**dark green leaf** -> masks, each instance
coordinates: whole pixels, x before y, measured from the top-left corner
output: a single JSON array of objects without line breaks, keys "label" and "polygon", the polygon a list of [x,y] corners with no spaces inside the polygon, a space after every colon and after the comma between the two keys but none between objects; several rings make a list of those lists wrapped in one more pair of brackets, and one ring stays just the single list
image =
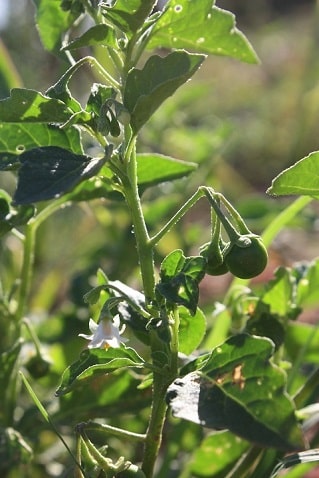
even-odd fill
[{"label": "dark green leaf", "polygon": [[143,189],[167,181],[171,181],[185,176],[189,174],[197,168],[197,164],[179,160],[159,154],[138,154],[136,158],[137,160],[137,166],[138,184]]},{"label": "dark green leaf", "polygon": [[205,316],[201,310],[197,307],[195,315],[190,315],[189,311],[184,307],[180,306],[179,309],[180,324],[179,327],[179,352],[189,356],[200,344],[205,334],[206,328],[206,320]]},{"label": "dark green leaf", "polygon": [[128,75],[124,95],[124,105],[131,114],[131,126],[136,133],[147,121],[161,104],[170,96],[195,73],[205,59],[204,55],[191,54],[184,51],[176,51],[163,58],[157,55],[151,56],[142,69],[132,68]]},{"label": "dark green leaf", "polygon": [[18,176],[18,183],[14,198],[14,204],[29,204],[34,202],[43,201],[59,197],[73,189],[82,181],[91,177],[98,173],[105,161],[105,158],[99,159],[93,159],[87,156],[74,154],[67,150],[58,147],[50,146],[49,147],[37,148],[31,150],[24,153],[20,156],[21,165]]},{"label": "dark green leaf", "polygon": [[63,375],[61,384],[56,392],[56,396],[64,395],[76,387],[83,384],[83,380],[86,383],[100,375],[104,375],[115,370],[127,367],[142,367],[144,362],[134,349],[126,347],[122,344],[120,348],[97,349],[97,348],[84,350],[81,354],[79,359],[66,369]]},{"label": "dark green leaf", "polygon": [[0,151],[4,153],[0,160],[4,165],[6,153],[10,153],[9,158],[9,164],[11,156],[12,160],[25,151],[39,146],[58,146],[69,150],[79,154],[83,153],[80,134],[78,129],[71,127],[65,130],[51,124],[35,123],[2,123],[0,126]]},{"label": "dark green leaf", "polygon": [[232,432],[260,446],[291,450],[304,447],[303,438],[295,416],[295,409],[292,401],[285,390],[286,380],[285,373],[270,361],[274,348],[272,342],[267,339],[240,334],[229,339],[223,344],[213,350],[208,360],[204,361],[202,368],[199,372],[192,372],[181,379],[177,379],[168,390],[168,399],[175,415],[210,428],[219,429],[228,429]]},{"label": "dark green leaf", "polygon": [[103,24],[99,24],[94,26],[87,31],[81,36],[72,41],[62,48],[62,50],[70,50],[77,49],[83,47],[93,46],[97,45],[106,46],[113,48],[117,48],[117,40],[116,35],[114,29],[107,25]]},{"label": "dark green leaf", "polygon": [[100,2],[100,6],[106,18],[123,31],[130,35],[135,32],[141,27],[142,27],[146,19],[151,12],[156,1],[154,0],[118,0],[112,2],[111,6],[109,1],[107,2]]},{"label": "dark green leaf", "polygon": [[254,335],[263,337],[267,337],[271,339],[275,345],[277,350],[282,344],[284,340],[285,334],[285,330],[284,323],[288,322],[287,321],[285,316],[281,321],[278,315],[270,312],[270,306],[260,301],[255,308],[246,324],[245,331],[251,335]]},{"label": "dark green leaf", "polygon": [[151,37],[148,47],[151,49],[159,47],[187,49],[206,54],[212,54],[229,56],[250,63],[255,63],[258,61],[257,56],[252,47],[246,38],[236,27],[235,16],[231,13],[214,6],[215,1],[209,0],[202,0],[198,2],[186,0],[171,0],[167,5],[166,10],[159,19],[152,31]]},{"label": "dark green leaf", "polygon": [[272,195],[305,195],[319,197],[318,167],[319,161],[319,152],[317,151],[310,154],[279,174],[272,182],[271,186],[266,192]]},{"label": "dark green leaf", "polygon": [[73,114],[62,101],[46,96],[34,90],[17,88],[11,89],[11,96],[0,101],[0,122],[19,123],[23,122],[28,123],[65,123]]},{"label": "dark green leaf", "polygon": [[66,32],[80,12],[73,13],[62,10],[59,1],[45,0],[33,0],[36,6],[36,20],[41,40],[44,46],[47,50],[56,52],[60,49],[62,34]]},{"label": "dark green leaf", "polygon": [[200,256],[187,257],[185,258],[181,250],[176,250],[169,254],[162,263],[160,272],[161,280],[157,285],[157,292],[167,300],[168,302],[179,305],[184,305],[193,315],[195,314],[199,296],[199,291],[198,286],[205,274],[205,259]]},{"label": "dark green leaf", "polygon": [[208,477],[225,478],[234,466],[250,446],[248,442],[236,436],[228,431],[223,431],[221,432],[215,433],[206,437],[195,451],[191,460],[190,467],[192,474],[199,477]]}]

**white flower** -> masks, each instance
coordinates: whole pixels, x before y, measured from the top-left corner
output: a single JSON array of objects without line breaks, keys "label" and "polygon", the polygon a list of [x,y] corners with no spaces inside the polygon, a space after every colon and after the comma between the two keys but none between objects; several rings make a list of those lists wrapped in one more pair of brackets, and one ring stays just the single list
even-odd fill
[{"label": "white flower", "polygon": [[90,341],[87,348],[119,348],[121,343],[125,343],[128,339],[123,338],[119,336],[125,331],[125,324],[120,328],[120,319],[118,315],[113,318],[113,322],[109,319],[101,319],[98,325],[94,320],[90,319],[89,324],[89,328],[92,334],[93,335],[79,334],[79,336],[84,338]]}]

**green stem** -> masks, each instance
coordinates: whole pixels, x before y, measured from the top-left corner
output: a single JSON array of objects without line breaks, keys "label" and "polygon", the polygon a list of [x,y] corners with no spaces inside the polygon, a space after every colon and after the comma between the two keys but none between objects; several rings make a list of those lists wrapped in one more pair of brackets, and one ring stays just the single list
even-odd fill
[{"label": "green stem", "polygon": [[36,229],[32,223],[28,223],[25,228],[24,250],[22,267],[20,281],[20,285],[18,301],[18,305],[16,313],[16,318],[17,322],[20,326],[25,310],[27,300],[30,288],[32,276],[34,260],[35,240],[35,235]]},{"label": "green stem", "polygon": [[83,428],[87,431],[101,432],[113,435],[114,436],[119,436],[123,438],[127,438],[132,439],[139,441],[144,441],[146,436],[145,434],[141,434],[132,432],[115,427],[107,424],[103,424],[92,422],[88,422],[80,425],[82,430]]}]

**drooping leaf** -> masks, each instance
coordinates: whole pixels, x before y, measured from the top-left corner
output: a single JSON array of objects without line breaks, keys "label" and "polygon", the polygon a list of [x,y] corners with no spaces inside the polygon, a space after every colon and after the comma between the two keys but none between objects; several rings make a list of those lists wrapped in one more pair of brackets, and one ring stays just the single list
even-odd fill
[{"label": "drooping leaf", "polygon": [[167,181],[171,181],[185,176],[189,174],[197,168],[197,164],[179,160],[159,154],[139,154],[136,156],[137,162],[137,168],[138,184],[143,190],[148,187]]},{"label": "drooping leaf", "polygon": [[156,287],[158,293],[170,303],[184,306],[194,315],[196,312],[199,296],[199,284],[205,274],[205,259],[201,256],[184,257],[182,251],[176,250],[169,254],[162,262],[160,274],[161,280]]},{"label": "drooping leaf", "polygon": [[[79,154],[83,153],[80,134],[78,129],[71,127],[67,129],[62,129],[56,126],[50,124],[36,123],[0,123],[0,152],[12,154],[16,156],[27,150],[37,147],[50,146],[58,146],[62,148],[68,149],[73,152]],[[3,162],[0,158],[0,164]]]},{"label": "drooping leaf", "polygon": [[318,167],[319,161],[319,151],[311,153],[307,156],[300,160],[290,167],[281,172],[272,182],[271,186],[267,191],[267,193],[275,196],[282,195],[305,195],[319,197]]},{"label": "drooping leaf", "polygon": [[143,26],[146,19],[152,10],[156,1],[154,0],[117,0],[109,2],[100,2],[100,6],[105,17],[129,36]]},{"label": "drooping leaf", "polygon": [[179,316],[180,320],[179,331],[179,352],[189,356],[200,344],[205,334],[206,328],[206,320],[205,316],[202,311],[197,307],[196,312],[193,317],[185,307],[179,306]]},{"label": "drooping leaf", "polygon": [[128,75],[124,93],[124,105],[131,115],[131,125],[135,133],[143,126],[158,107],[195,73],[205,59],[204,55],[191,54],[184,51],[176,51],[169,54],[164,58],[156,55],[150,57],[142,69],[132,68]]},{"label": "drooping leaf", "polygon": [[191,472],[197,477],[213,477],[221,478],[227,476],[227,475],[242,456],[248,449],[250,445],[250,443],[227,431],[223,431],[221,432],[215,433],[206,437],[195,451],[191,459],[190,466]]},{"label": "drooping leaf", "polygon": [[167,397],[175,416],[189,420],[209,428],[213,428],[218,430],[227,429],[245,439],[264,447],[272,447],[287,450],[292,450],[304,447],[302,434],[297,422],[294,405],[285,389],[286,379],[285,373],[270,361],[274,348],[272,342],[265,338],[255,337],[244,334],[240,334],[229,339],[223,344],[215,348],[208,359],[204,360],[199,371],[192,372],[182,378],[175,381],[169,388]]},{"label": "drooping leaf", "polygon": [[104,24],[99,24],[94,26],[88,30],[82,35],[69,43],[62,48],[62,50],[72,50],[84,47],[99,45],[102,46],[107,46],[113,48],[118,48],[117,41],[115,30],[108,25]]},{"label": "drooping leaf", "polygon": [[33,149],[21,154],[20,158],[21,166],[19,170],[17,188],[14,195],[14,203],[18,205],[25,204],[57,198],[75,188],[80,182],[93,176],[98,172],[105,162],[106,158],[93,159],[85,155],[78,155],[59,147],[51,146]]},{"label": "drooping leaf", "polygon": [[84,381],[86,383],[100,375],[104,375],[115,370],[128,367],[143,367],[144,361],[133,348],[126,347],[122,344],[120,348],[97,349],[97,348],[84,350],[77,361],[67,368],[63,374],[61,383],[56,393],[57,396],[64,395],[79,385],[82,385]]},{"label": "drooping leaf", "polygon": [[153,28],[148,46],[148,48],[153,49],[157,47],[184,49],[206,54],[225,55],[250,63],[255,63],[258,61],[257,56],[252,47],[246,38],[236,27],[235,16],[229,12],[214,6],[215,1],[209,0],[202,0],[199,2],[188,0],[172,0],[167,3],[167,7]]},{"label": "drooping leaf", "polygon": [[0,122],[19,123],[25,122],[28,123],[65,123],[73,114],[62,101],[46,96],[41,93],[34,90],[18,88],[11,89],[11,96],[0,101]]},{"label": "drooping leaf", "polygon": [[42,43],[45,48],[49,51],[56,52],[60,49],[62,34],[67,31],[74,21],[80,14],[81,10],[72,12],[63,10],[60,5],[61,2],[49,0],[33,0],[36,6],[36,21]]}]

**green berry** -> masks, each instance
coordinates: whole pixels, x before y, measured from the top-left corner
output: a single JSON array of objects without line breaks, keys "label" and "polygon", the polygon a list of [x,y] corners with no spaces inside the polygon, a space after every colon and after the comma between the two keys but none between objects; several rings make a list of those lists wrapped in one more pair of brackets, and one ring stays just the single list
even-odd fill
[{"label": "green berry", "polygon": [[253,235],[242,235],[237,242],[229,245],[228,249],[225,252],[225,263],[231,273],[237,277],[244,279],[250,279],[260,274],[266,267],[268,259],[267,251],[260,237]]}]

